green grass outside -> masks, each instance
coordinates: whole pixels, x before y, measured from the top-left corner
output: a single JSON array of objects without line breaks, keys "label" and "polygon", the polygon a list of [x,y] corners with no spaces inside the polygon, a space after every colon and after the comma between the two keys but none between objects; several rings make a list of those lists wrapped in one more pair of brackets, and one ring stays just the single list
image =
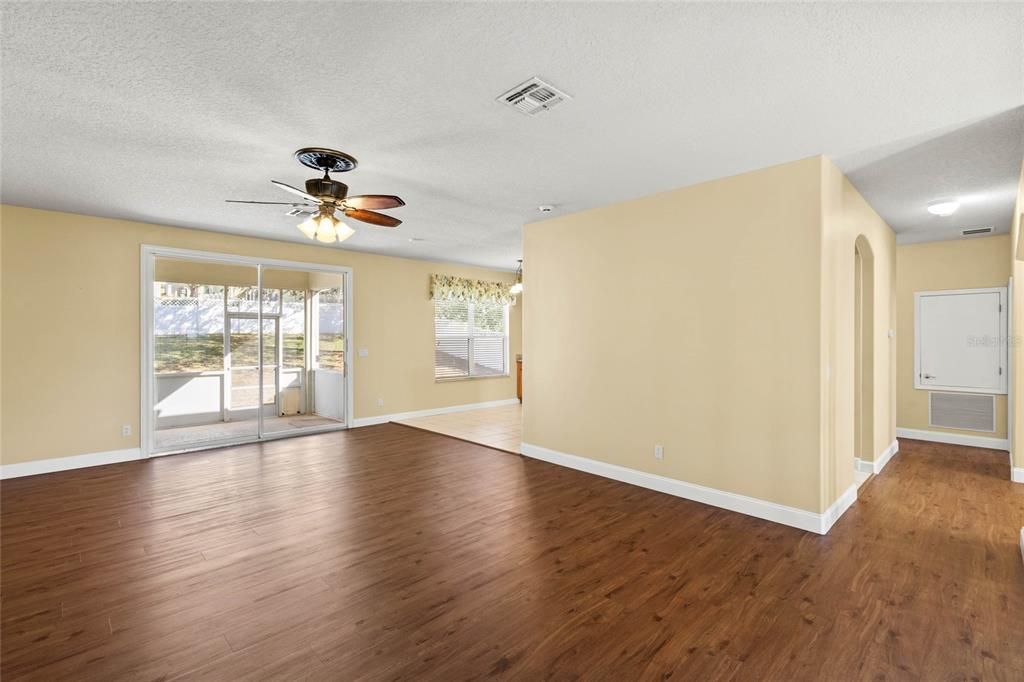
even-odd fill
[{"label": "green grass outside", "polygon": [[[155,337],[155,373],[197,372],[202,371],[219,371],[224,369],[224,342],[222,334],[207,334],[198,336],[178,335],[161,335]],[[340,334],[320,334],[320,368],[340,370],[344,369],[344,337]],[[233,366],[253,366],[257,364],[258,343],[257,334],[233,334],[232,361]],[[302,367],[304,354],[304,334],[283,334],[284,367]],[[276,348],[265,340],[264,364],[276,364]]]}]

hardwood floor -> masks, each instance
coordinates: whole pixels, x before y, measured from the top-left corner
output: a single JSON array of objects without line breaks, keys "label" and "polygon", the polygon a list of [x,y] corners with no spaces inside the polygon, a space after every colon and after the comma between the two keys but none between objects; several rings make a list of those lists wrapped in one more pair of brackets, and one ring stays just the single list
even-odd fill
[{"label": "hardwood floor", "polygon": [[1016,540],[1024,519],[1024,486],[1010,483],[1005,453],[907,441],[882,474],[862,485],[859,500],[824,537],[398,425],[381,426],[2,482],[2,679],[14,680],[297,679],[654,679],[697,680],[1024,679],[1024,572]]},{"label": "hardwood floor", "polygon": [[485,408],[400,420],[395,423],[446,435],[518,455],[522,438],[522,404],[518,404]]}]

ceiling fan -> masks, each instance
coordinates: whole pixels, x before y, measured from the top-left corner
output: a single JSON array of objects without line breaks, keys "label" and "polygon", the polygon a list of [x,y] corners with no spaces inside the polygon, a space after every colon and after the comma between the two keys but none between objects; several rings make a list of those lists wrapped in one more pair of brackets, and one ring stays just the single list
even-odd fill
[{"label": "ceiling fan", "polygon": [[304,215],[308,218],[298,225],[298,229],[309,238],[326,243],[342,242],[355,232],[335,215],[339,211],[347,217],[381,227],[397,227],[403,221],[371,209],[386,209],[404,206],[405,202],[401,198],[391,195],[373,195],[347,196],[348,186],[329,177],[330,172],[346,172],[355,169],[358,163],[354,157],[339,151],[323,148],[301,148],[295,152],[296,159],[305,166],[323,172],[323,178],[311,178],[305,182],[305,191],[275,180],[270,181],[278,187],[302,198],[302,202],[289,202],[225,200],[232,203],[291,206],[287,214],[293,216]]}]

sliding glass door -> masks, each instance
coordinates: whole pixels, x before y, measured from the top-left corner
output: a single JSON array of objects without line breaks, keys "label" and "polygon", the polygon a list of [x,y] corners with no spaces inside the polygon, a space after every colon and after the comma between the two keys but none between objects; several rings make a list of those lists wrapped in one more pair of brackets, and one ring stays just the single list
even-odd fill
[{"label": "sliding glass door", "polygon": [[347,269],[276,261],[271,262],[156,247],[143,247],[143,403],[144,447],[147,453],[159,454],[344,428],[349,420],[351,381],[347,366],[349,310]]},{"label": "sliding glass door", "polygon": [[292,432],[316,430],[331,425],[344,424],[346,412],[345,330],[344,279],[343,274],[269,267],[263,269],[265,316],[276,315],[280,323],[274,345],[279,351],[274,360],[277,373],[276,383],[269,383],[270,377],[265,378],[265,391],[271,387],[277,397],[276,412],[273,417],[264,419],[264,434],[285,435]]}]

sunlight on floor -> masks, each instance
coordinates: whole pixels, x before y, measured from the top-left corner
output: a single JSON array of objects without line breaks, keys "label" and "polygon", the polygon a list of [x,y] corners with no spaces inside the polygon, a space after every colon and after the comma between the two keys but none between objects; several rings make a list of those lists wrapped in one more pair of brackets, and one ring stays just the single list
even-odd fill
[{"label": "sunlight on floor", "polygon": [[518,454],[520,449],[521,437],[522,407],[520,403],[514,405],[488,408],[403,420],[396,423],[412,426]]}]

